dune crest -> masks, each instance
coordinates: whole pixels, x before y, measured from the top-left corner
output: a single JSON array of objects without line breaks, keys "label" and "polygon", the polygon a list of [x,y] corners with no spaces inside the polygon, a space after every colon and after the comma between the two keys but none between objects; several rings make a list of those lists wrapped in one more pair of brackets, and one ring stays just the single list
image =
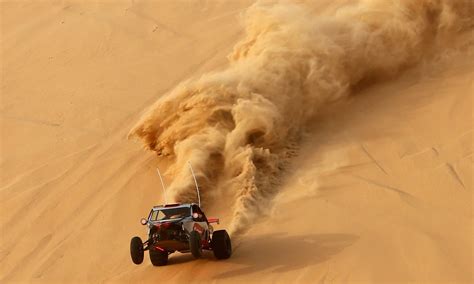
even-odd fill
[{"label": "dune crest", "polygon": [[276,192],[279,174],[290,156],[294,155],[294,143],[310,118],[327,103],[349,95],[352,88],[362,83],[388,78],[415,64],[444,41],[472,27],[474,11],[469,1],[387,1],[362,1],[357,5],[342,8],[331,18],[314,18],[300,5],[286,3],[270,4],[258,2],[249,8],[243,16],[247,36],[235,46],[225,70],[204,75],[198,79],[183,82],[167,95],[157,101],[128,134],[140,138],[148,149],[173,160],[166,174],[174,180],[168,189],[175,201],[195,201],[194,183],[189,177],[187,160],[192,162],[202,189],[202,196],[205,205],[216,201],[214,197],[220,194],[233,195],[233,220],[230,231],[235,235],[241,233],[253,217],[264,209]]}]

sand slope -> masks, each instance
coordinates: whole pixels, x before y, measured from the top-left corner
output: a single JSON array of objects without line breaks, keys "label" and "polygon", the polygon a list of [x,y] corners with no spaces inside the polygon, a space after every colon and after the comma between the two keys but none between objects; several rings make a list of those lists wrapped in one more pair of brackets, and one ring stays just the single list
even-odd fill
[{"label": "sand slope", "polygon": [[[0,282],[39,282],[50,283],[191,281],[246,282],[416,282],[469,283],[473,281],[472,254],[473,93],[474,59],[471,45],[463,43],[456,51],[443,52],[396,77],[361,89],[345,100],[332,105],[310,120],[299,145],[298,155],[293,159],[269,211],[271,217],[260,222],[235,244],[235,255],[226,262],[217,262],[211,256],[195,261],[188,255],[173,255],[167,268],[154,268],[146,259],[143,265],[134,267],[129,258],[129,238],[137,234],[144,236],[144,229],[138,222],[151,205],[161,202],[161,194],[154,167],[166,168],[170,163],[140,149],[140,144],[126,140],[126,135],[148,106],[183,80],[227,67],[226,56],[244,35],[238,17],[253,1],[127,1],[110,3],[105,1],[47,1],[43,2],[1,1],[1,72],[0,243]],[[309,9],[315,14],[331,14],[338,6],[351,1],[311,3]],[[223,209],[228,200],[208,207],[208,215],[223,216],[222,228],[230,225],[231,211]]]}]

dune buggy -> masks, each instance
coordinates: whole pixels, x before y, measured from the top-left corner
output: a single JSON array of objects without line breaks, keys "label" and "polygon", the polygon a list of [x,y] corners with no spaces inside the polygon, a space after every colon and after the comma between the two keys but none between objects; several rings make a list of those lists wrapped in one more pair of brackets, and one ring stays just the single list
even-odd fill
[{"label": "dune buggy", "polygon": [[144,258],[144,251],[148,250],[151,263],[155,266],[165,266],[168,262],[168,256],[177,251],[184,253],[190,252],[196,258],[201,258],[203,250],[212,250],[216,259],[226,259],[230,257],[232,252],[231,240],[226,230],[220,230],[214,231],[211,224],[215,223],[219,224],[219,219],[213,218],[208,219],[197,204],[192,203],[190,204],[171,204],[156,206],[152,208],[147,219],[143,218],[140,224],[148,226],[148,238],[144,243],[140,237],[136,236],[131,239],[130,247],[131,259],[137,265],[142,263]]}]

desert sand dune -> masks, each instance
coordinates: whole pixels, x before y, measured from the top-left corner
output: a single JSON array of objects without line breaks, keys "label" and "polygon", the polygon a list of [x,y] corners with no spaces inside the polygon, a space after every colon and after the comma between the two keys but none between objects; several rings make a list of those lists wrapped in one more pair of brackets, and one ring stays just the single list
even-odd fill
[{"label": "desert sand dune", "polygon": [[[272,283],[390,283],[471,283],[473,279],[472,209],[474,56],[473,51],[473,5],[468,1],[408,1],[391,6],[386,1],[333,1],[260,2],[214,1],[1,1],[1,41],[0,272],[1,283],[189,282]],[[180,165],[191,158],[204,188],[206,214],[222,217],[221,227],[234,229],[234,255],[227,261],[216,261],[210,253],[198,261],[186,254],[174,254],[167,267],[153,267],[148,261],[137,267],[130,262],[129,241],[132,236],[146,234],[139,221],[153,205],[163,202],[156,166],[167,172],[165,177],[175,200],[192,200],[191,181]],[[148,152],[131,136],[144,139]],[[210,131],[209,124],[219,131]]]}]

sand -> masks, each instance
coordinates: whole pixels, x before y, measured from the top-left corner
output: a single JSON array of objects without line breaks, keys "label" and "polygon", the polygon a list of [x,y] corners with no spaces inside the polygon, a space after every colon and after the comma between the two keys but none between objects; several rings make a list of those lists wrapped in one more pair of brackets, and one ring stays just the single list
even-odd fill
[{"label": "sand", "polygon": [[[178,84],[188,79],[198,80],[210,72],[219,72],[228,69],[228,55],[234,52],[236,44],[248,38],[241,18],[254,1],[1,1],[1,7],[0,196],[0,282],[7,283],[168,282],[295,283],[394,283],[473,283],[473,182],[473,99],[474,61],[472,32],[465,28],[426,52],[392,74],[353,86],[336,102],[326,102],[302,121],[283,171],[276,173],[277,181],[270,193],[256,199],[262,205],[243,218],[245,230],[235,230],[234,255],[227,261],[216,261],[210,253],[198,261],[186,254],[174,254],[167,267],[152,267],[146,256],[144,264],[135,267],[129,257],[129,240],[133,235],[146,236],[138,220],[147,214],[150,207],[163,201],[159,180],[155,171],[157,165],[163,171],[177,167],[172,156],[158,157],[155,152],[142,150],[140,141],[126,139],[130,130],[153,110],[155,101],[173,92]],[[220,228],[235,228],[237,203],[233,192],[207,192],[206,214],[222,217]],[[304,8],[314,18],[334,15],[341,7],[354,6],[354,1],[306,1]],[[167,172],[166,182],[172,186],[175,174]],[[278,140],[282,150],[287,140]]]}]

